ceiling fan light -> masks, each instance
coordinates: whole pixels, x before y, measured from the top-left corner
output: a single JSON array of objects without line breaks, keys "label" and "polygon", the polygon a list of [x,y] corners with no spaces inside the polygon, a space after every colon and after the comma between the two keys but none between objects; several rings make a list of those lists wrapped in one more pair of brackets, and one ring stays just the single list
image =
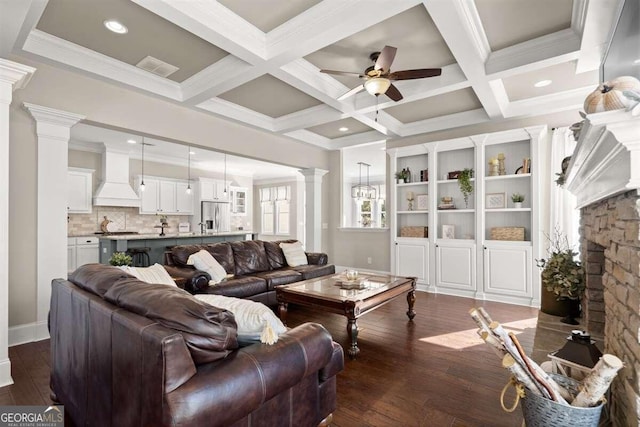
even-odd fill
[{"label": "ceiling fan light", "polygon": [[391,84],[391,81],[388,79],[380,77],[375,77],[368,80],[364,83],[365,88],[367,92],[374,96],[378,95],[383,94],[387,91]]}]

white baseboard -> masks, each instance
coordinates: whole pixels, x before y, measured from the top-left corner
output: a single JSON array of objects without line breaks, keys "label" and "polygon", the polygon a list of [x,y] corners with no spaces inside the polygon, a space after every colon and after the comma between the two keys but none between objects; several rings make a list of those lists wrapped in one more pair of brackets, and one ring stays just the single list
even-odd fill
[{"label": "white baseboard", "polygon": [[9,347],[32,342],[44,340],[49,338],[49,334],[47,324],[47,322],[35,322],[31,323],[9,327],[8,336],[8,343]]},{"label": "white baseboard", "polygon": [[0,388],[14,383],[11,376],[11,364],[9,359],[5,359],[0,361]]}]

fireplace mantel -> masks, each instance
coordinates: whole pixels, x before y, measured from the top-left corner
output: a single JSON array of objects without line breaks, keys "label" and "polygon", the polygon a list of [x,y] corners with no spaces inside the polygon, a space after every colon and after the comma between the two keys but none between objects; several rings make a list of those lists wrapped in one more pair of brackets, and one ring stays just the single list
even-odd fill
[{"label": "fireplace mantel", "polygon": [[566,188],[576,196],[578,209],[620,193],[640,189],[640,116],[633,116],[631,112],[616,110],[588,115],[584,124],[567,173]]}]

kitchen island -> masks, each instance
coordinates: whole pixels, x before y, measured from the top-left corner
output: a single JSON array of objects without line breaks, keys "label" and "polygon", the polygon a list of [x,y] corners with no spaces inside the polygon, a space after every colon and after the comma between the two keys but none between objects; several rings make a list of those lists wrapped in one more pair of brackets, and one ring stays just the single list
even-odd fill
[{"label": "kitchen island", "polygon": [[129,249],[142,248],[149,248],[149,252],[150,264],[158,263],[163,264],[164,256],[164,252],[174,245],[205,244],[227,241],[250,240],[254,239],[255,235],[252,231],[240,230],[241,231],[223,232],[215,232],[199,233],[195,232],[185,233],[166,233],[162,237],[158,234],[128,234],[110,235],[106,234],[99,237],[100,264],[109,264],[109,260],[114,252],[125,252]]}]

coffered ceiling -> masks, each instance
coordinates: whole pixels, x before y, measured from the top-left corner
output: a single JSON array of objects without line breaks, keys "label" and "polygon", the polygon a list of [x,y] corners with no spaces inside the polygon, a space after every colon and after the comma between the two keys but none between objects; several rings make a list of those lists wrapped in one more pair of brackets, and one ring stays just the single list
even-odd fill
[{"label": "coffered ceiling", "polygon": [[[59,64],[202,111],[328,149],[335,149],[482,123],[581,109],[584,98],[598,83],[598,66],[621,0],[392,0],[20,0],[2,1],[0,55],[28,53]],[[394,83],[405,98],[396,103],[383,94],[378,99],[364,91],[338,102],[338,97],[363,82],[356,77],[320,74],[320,68],[362,73],[372,63],[368,56],[387,45],[398,48],[391,70],[442,67],[442,76]],[[164,78],[135,66],[147,55],[179,68]],[[108,19],[116,19],[128,28],[127,34],[112,34],[102,23]],[[552,82],[542,88],[533,85],[545,79]]]}]

